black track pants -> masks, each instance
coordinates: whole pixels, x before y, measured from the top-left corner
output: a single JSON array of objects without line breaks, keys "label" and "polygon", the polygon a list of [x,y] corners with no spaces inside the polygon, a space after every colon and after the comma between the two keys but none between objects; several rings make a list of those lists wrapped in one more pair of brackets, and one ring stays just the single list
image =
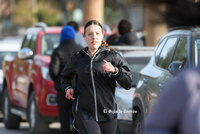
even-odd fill
[{"label": "black track pants", "polygon": [[117,119],[115,119],[111,121],[102,122],[98,122],[91,120],[76,120],[76,126],[79,132],[79,134],[115,134],[117,125]]},{"label": "black track pants", "polygon": [[57,102],[59,115],[59,119],[61,124],[60,134],[72,134],[72,132],[70,130],[70,117],[72,117],[70,109],[71,109],[72,102],[66,98],[65,99],[65,94],[59,93],[57,95]]}]

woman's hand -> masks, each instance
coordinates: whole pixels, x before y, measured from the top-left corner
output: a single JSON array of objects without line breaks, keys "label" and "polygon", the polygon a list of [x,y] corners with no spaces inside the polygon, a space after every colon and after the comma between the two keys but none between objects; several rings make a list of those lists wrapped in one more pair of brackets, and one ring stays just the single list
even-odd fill
[{"label": "woman's hand", "polygon": [[106,61],[107,60],[103,60],[104,64],[105,63],[102,67],[102,71],[105,72],[109,72],[114,73],[115,72],[115,68],[111,63]]},{"label": "woman's hand", "polygon": [[65,97],[70,100],[70,99],[74,100],[76,98],[73,97],[74,91],[72,88],[68,88],[70,89],[67,89]]}]

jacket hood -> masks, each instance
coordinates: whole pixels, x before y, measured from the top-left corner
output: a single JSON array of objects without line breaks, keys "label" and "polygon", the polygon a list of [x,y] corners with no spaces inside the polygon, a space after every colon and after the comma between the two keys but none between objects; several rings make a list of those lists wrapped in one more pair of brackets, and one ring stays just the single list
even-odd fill
[{"label": "jacket hood", "polygon": [[125,44],[134,44],[134,41],[135,43],[138,39],[135,33],[131,32],[129,33],[128,33],[121,35],[120,39],[119,37],[119,42],[123,42]]},{"label": "jacket hood", "polygon": [[60,43],[66,40],[73,39],[75,39],[75,31],[73,27],[68,25],[66,26],[64,26],[61,32]]}]

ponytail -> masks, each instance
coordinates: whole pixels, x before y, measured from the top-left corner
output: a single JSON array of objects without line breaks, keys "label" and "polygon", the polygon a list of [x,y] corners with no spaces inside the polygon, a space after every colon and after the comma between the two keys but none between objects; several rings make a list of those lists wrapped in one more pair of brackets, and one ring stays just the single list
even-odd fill
[{"label": "ponytail", "polygon": [[114,48],[110,48],[110,47],[107,42],[103,39],[101,45],[101,46],[105,46],[107,49],[112,50],[116,52],[117,52]]}]

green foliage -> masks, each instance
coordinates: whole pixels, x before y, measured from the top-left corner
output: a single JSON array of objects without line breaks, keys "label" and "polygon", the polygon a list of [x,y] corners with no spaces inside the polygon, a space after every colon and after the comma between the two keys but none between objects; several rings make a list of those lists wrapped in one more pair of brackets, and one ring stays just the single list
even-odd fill
[{"label": "green foliage", "polygon": [[119,10],[115,9],[117,8],[109,7],[108,6],[104,8],[104,21],[109,24],[116,23],[114,22],[118,19],[120,12],[119,14]]},{"label": "green foliage", "polygon": [[32,18],[32,13],[30,9],[31,9],[31,6],[28,1],[20,1],[15,5],[14,10],[12,14],[12,20],[14,25],[20,25],[26,27],[28,27],[32,26],[33,19]]},{"label": "green foliage", "polygon": [[38,20],[38,22],[44,22],[49,26],[53,26],[62,25],[61,20],[60,16],[59,18],[60,12],[57,7],[59,6],[54,6],[58,4],[54,2],[49,3],[51,2],[41,2],[39,3],[38,4],[38,13],[37,11],[36,16]]},{"label": "green foliage", "polygon": [[49,26],[54,26],[63,24],[61,22],[60,11],[57,5],[57,1],[38,1],[38,2],[33,4],[31,1],[19,0],[21,1],[16,2],[16,3],[12,16],[12,20],[14,25],[19,25],[23,27],[29,27],[33,26],[36,22],[44,22]]}]

